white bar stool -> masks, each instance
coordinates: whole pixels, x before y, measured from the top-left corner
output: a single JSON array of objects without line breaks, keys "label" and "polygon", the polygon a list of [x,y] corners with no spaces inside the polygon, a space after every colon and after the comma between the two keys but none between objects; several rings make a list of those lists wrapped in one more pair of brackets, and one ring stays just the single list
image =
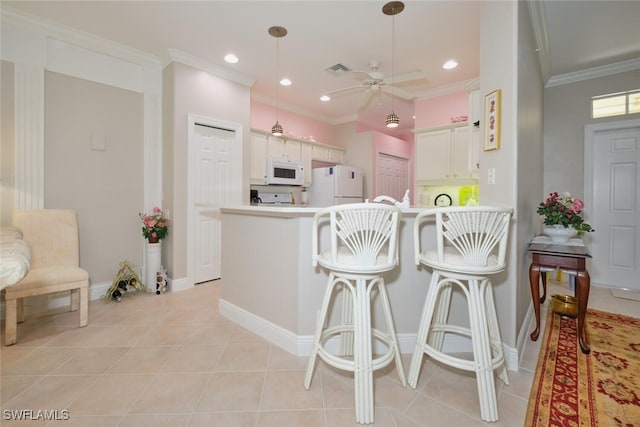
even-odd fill
[{"label": "white bar stool", "polygon": [[[320,265],[329,271],[329,277],[315,333],[304,383],[305,389],[309,389],[318,355],[329,365],[339,369],[354,372],[356,422],[368,425],[374,421],[374,396],[373,371],[383,368],[395,360],[396,366],[401,383],[406,387],[406,381],[388,298],[382,273],[394,269],[398,264],[398,233],[401,210],[394,206],[372,203],[357,203],[329,207],[321,210],[314,215],[312,241],[312,258],[314,266]],[[387,332],[371,327],[372,291],[377,288],[385,319]],[[336,290],[343,298],[341,324],[328,326],[331,303]],[[331,354],[327,349],[327,341],[338,334],[342,340],[340,355]],[[372,347],[373,339],[382,342],[387,348],[385,353],[374,358]],[[329,238],[321,239],[321,230],[329,227]],[[324,246],[320,243],[328,241]]]},{"label": "white bar stool", "polygon": [[[452,367],[469,371],[475,371],[482,419],[489,422],[498,420],[497,398],[495,388],[494,369],[505,384],[509,385],[494,302],[491,282],[487,276],[504,271],[509,227],[512,209],[476,206],[427,209],[416,216],[414,227],[414,239],[415,261],[417,265],[422,264],[432,269],[432,278],[426,297],[418,332],[417,340],[409,371],[408,383],[412,388],[416,388],[424,354]],[[465,294],[468,306],[470,328],[447,323],[448,319],[452,292],[455,285]],[[446,333],[470,337],[473,349],[473,361],[452,356],[441,351]],[[422,251],[420,240],[421,225],[426,221],[435,219],[436,231],[436,248]]]}]

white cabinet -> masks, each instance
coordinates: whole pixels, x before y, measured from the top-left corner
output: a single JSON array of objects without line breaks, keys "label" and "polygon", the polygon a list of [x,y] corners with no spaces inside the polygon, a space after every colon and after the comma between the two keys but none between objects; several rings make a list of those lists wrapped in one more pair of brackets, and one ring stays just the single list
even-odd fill
[{"label": "white cabinet", "polygon": [[302,143],[294,140],[291,140],[278,137],[268,136],[268,156],[286,158],[290,160],[301,161],[301,147]]},{"label": "white cabinet", "polygon": [[311,185],[312,181],[312,144],[302,143],[301,146],[301,159],[304,169],[304,186],[307,187]]},{"label": "white cabinet", "polygon": [[329,163],[342,164],[344,159],[344,150],[337,148],[332,148],[327,146],[315,144],[312,147],[312,159],[315,160]]},{"label": "white cabinet", "polygon": [[266,177],[266,161],[268,153],[268,145],[267,136],[263,134],[251,133],[250,150],[250,177],[251,183],[258,184],[264,184]]},{"label": "white cabinet", "polygon": [[331,163],[339,164],[343,163],[344,155],[344,150],[340,148],[335,148],[325,145],[283,137],[275,137],[267,133],[259,131],[252,131],[250,145],[250,180],[251,184],[264,184],[266,176],[266,159],[269,157],[281,157],[296,161],[301,162],[305,173],[304,182],[303,186],[310,186],[312,182],[312,160],[318,160]]},{"label": "white cabinet", "polygon": [[416,171],[415,175],[417,181],[453,181],[473,178],[469,163],[470,145],[469,128],[466,123],[462,125],[418,133],[416,137]]}]

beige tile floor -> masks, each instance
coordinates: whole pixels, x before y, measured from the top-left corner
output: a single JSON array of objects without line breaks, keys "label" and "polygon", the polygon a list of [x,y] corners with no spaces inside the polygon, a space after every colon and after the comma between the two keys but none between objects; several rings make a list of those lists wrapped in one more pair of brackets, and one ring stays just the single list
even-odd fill
[{"label": "beige tile floor", "polygon": [[[219,283],[210,282],[187,291],[162,295],[146,294],[128,295],[120,302],[91,301],[89,325],[85,328],[77,328],[77,314],[62,311],[28,319],[18,328],[18,344],[0,347],[2,426],[136,426],[221,426],[334,427],[355,425],[351,374],[334,370],[320,363],[308,392],[302,387],[307,358],[295,357],[220,316],[217,310]],[[392,367],[377,372],[375,378],[375,426],[479,426],[488,424],[479,420],[479,408],[474,375],[426,361],[416,390],[402,387]],[[495,426],[522,426],[539,349],[539,341],[527,343],[518,372],[509,371],[510,386],[498,382],[500,420]],[[608,290],[593,287],[589,307],[640,316],[640,302],[613,298]],[[11,421],[12,410],[32,410],[31,418],[37,418],[38,410],[58,411],[58,419],[69,415],[69,420],[47,421],[43,420]],[[550,293],[567,292],[566,285],[550,284]],[[405,355],[405,370],[409,365],[409,355]]]}]

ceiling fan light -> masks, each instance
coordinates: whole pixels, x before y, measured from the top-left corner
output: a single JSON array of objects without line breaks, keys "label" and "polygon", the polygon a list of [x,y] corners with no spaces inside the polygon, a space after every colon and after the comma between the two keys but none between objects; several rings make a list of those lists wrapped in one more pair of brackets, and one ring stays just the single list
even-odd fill
[{"label": "ceiling fan light", "polygon": [[273,136],[282,136],[283,134],[283,129],[281,125],[280,125],[278,121],[276,121],[276,122],[272,128],[271,131]]},{"label": "ceiling fan light", "polygon": [[395,128],[399,126],[399,117],[393,112],[391,112],[386,118],[386,127],[391,128]]}]

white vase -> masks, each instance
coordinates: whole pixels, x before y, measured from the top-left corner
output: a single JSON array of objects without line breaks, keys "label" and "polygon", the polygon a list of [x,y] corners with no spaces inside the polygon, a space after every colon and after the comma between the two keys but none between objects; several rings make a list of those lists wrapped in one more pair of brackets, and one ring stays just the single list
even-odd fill
[{"label": "white vase", "polygon": [[146,257],[146,265],[144,283],[149,291],[155,292],[156,288],[156,280],[157,272],[162,270],[161,260],[162,248],[162,244],[161,241],[157,243],[146,243],[146,249],[145,253]]},{"label": "white vase", "polygon": [[573,227],[565,227],[562,225],[552,225],[554,226],[545,227],[543,233],[549,237],[553,243],[566,243],[573,237],[578,233]]}]

